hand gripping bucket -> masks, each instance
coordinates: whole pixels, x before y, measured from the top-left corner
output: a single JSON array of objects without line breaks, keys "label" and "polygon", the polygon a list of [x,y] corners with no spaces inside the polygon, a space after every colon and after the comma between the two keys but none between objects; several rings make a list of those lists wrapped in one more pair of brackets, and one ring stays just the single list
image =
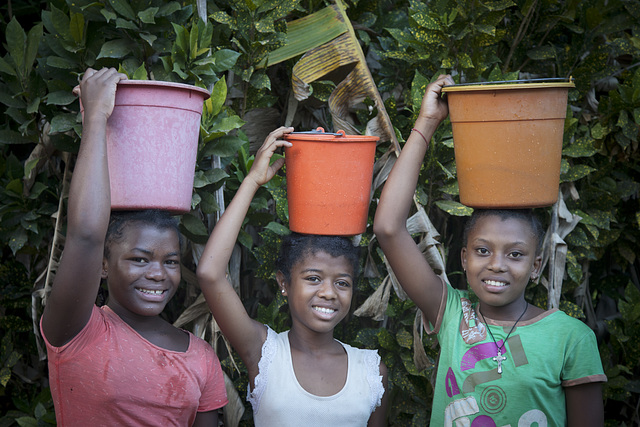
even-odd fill
[{"label": "hand gripping bucket", "polygon": [[543,82],[526,83],[508,82],[444,86],[443,91],[447,95],[453,134],[455,156],[461,203],[474,208],[528,208],[548,206],[556,202],[558,195],[563,135],[567,106],[568,91],[575,85],[565,79],[548,79]]},{"label": "hand gripping bucket", "polygon": [[114,110],[107,123],[107,147],[111,194],[111,207],[115,210],[150,209],[162,209],[177,213],[184,213],[190,211],[201,117],[204,102],[210,95],[207,90],[190,85],[161,81],[125,80],[118,83]]},{"label": "hand gripping bucket", "polygon": [[293,145],[285,149],[288,209],[290,229],[295,232],[309,234],[350,236],[363,233],[366,229],[371,191],[376,144],[379,138],[373,136],[345,135],[344,130],[337,133],[325,133],[321,127],[316,130],[308,132],[294,132],[284,137]]}]

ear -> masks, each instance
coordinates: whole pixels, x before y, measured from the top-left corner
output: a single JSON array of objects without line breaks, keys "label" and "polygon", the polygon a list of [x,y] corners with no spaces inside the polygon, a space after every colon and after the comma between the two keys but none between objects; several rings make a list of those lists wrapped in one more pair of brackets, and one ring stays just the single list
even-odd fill
[{"label": "ear", "polygon": [[461,250],[461,261],[463,270],[466,274],[467,262],[467,252],[466,247],[463,247]]},{"label": "ear", "polygon": [[103,279],[107,279],[108,275],[108,263],[106,258],[103,258],[102,265],[101,278]]},{"label": "ear", "polygon": [[286,279],[284,275],[279,269],[276,273],[276,280],[279,286],[280,292],[281,292],[283,296],[288,296]]},{"label": "ear", "polygon": [[538,279],[540,274],[540,270],[542,265],[542,257],[540,256],[536,256],[532,266],[532,270],[530,276],[531,280],[534,281]]}]

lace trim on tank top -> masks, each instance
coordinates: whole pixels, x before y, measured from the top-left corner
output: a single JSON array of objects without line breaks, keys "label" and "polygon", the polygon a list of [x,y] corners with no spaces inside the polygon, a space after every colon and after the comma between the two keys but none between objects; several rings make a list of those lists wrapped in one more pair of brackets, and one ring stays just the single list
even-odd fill
[{"label": "lace trim on tank top", "polygon": [[262,396],[267,385],[268,375],[268,370],[275,356],[277,348],[276,333],[271,328],[267,326],[267,337],[262,347],[261,357],[258,363],[258,373],[254,379],[254,387],[252,392],[249,387],[247,391],[247,401],[251,403],[254,413],[257,412],[259,407]]},{"label": "lace trim on tank top", "polygon": [[370,387],[370,400],[371,413],[373,413],[377,407],[381,405],[381,400],[385,390],[382,381],[383,377],[380,374],[380,357],[376,350],[363,350],[366,352],[364,359],[368,382]]}]

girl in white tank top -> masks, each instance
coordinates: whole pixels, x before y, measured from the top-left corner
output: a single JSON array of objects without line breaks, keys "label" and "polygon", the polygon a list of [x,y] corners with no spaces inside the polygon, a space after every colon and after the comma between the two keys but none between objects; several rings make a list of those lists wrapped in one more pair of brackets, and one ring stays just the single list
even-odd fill
[{"label": "girl in white tank top", "polygon": [[290,330],[279,334],[249,317],[239,297],[226,277],[227,264],[255,191],[273,177],[285,160],[280,159],[269,165],[272,155],[278,148],[292,146],[281,137],[294,129],[281,127],[270,134],[256,155],[252,168],[210,236],[197,270],[199,282],[208,304],[221,330],[246,365],[250,379],[249,400],[253,404],[255,426],[318,426],[331,424],[345,426],[386,426],[387,384],[387,370],[376,351],[355,349],[334,339],[333,332],[336,325],[348,314],[359,263],[359,250],[345,237],[293,234],[283,239],[276,276],[280,291],[288,300],[292,325]]}]

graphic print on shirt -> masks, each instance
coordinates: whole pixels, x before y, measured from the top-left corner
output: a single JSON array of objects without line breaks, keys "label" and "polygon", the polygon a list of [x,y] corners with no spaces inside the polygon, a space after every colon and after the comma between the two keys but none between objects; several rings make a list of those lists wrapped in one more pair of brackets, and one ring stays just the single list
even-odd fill
[{"label": "graphic print on shirt", "polygon": [[[445,389],[449,398],[455,399],[445,408],[444,421],[444,426],[467,427],[508,427],[496,423],[490,415],[502,413],[507,405],[507,393],[500,387],[499,382],[502,376],[498,372],[498,361],[496,357],[498,348],[502,347],[502,357],[499,363],[508,363],[509,369],[515,369],[529,363],[524,350],[521,339],[516,328],[505,344],[502,339],[497,342],[483,342],[487,336],[487,330],[484,324],[480,322],[469,300],[461,298],[463,315],[460,327],[460,334],[465,343],[471,346],[461,358],[460,366],[455,370],[449,367],[445,379]],[[521,415],[516,427],[525,427],[534,424],[540,427],[546,427],[548,423],[546,415],[538,409],[532,409]],[[472,394],[478,386],[495,381],[497,383],[486,386],[479,396]],[[478,370],[484,367],[490,368],[486,370]],[[456,370],[461,378],[456,378]]]}]

